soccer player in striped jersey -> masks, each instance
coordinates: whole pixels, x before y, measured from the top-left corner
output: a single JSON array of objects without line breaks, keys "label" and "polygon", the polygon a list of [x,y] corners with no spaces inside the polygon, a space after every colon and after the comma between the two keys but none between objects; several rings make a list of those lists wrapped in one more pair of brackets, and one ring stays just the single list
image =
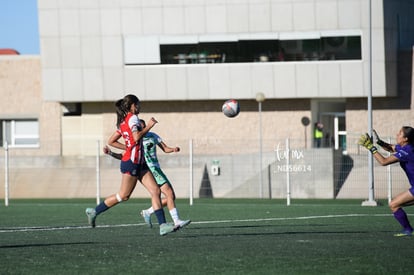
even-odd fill
[{"label": "soccer player in striped jersey", "polygon": [[117,111],[117,126],[124,140],[125,146],[117,140],[110,139],[109,144],[117,148],[125,148],[125,152],[122,158],[120,168],[122,174],[122,178],[120,190],[115,194],[109,196],[95,208],[87,208],[86,213],[90,226],[95,227],[96,217],[105,211],[121,202],[128,200],[134,189],[138,180],[141,182],[151,195],[152,206],[155,210],[154,212],[158,220],[160,227],[160,235],[165,235],[174,231],[174,225],[166,223],[165,215],[161,201],[161,191],[156,183],[154,178],[148,168],[144,159],[142,147],[142,138],[157,122],[153,117],[145,129],[141,127],[138,116],[140,109],[140,103],[138,98],[134,95],[126,95],[123,100],[116,103]]},{"label": "soccer player in striped jersey", "polygon": [[[179,152],[181,148],[177,147],[170,147],[166,144],[163,141],[155,132],[148,132],[143,138],[144,157],[147,164],[157,183],[160,187],[161,191],[165,196],[162,200],[162,205],[168,207],[171,217],[174,221],[175,229],[180,229],[192,222],[189,220],[181,220],[175,204],[175,193],[171,184],[167,177],[161,169],[160,164],[158,160],[156,148],[159,147],[166,153]],[[149,227],[152,227],[151,216],[154,212],[153,206],[140,212],[142,216]],[[108,146],[104,146],[104,153],[108,154],[113,157],[118,159],[122,159],[122,154],[112,152]],[[146,124],[144,120],[140,119],[141,126],[146,129]],[[120,135],[119,131],[112,137],[115,139]]]}]

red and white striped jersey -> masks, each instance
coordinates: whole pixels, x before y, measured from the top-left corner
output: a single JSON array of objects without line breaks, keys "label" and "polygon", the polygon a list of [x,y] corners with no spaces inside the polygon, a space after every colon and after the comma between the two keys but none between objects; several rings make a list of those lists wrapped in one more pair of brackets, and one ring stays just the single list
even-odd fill
[{"label": "red and white striped jersey", "polygon": [[137,131],[141,128],[138,116],[132,113],[128,113],[124,120],[120,125],[120,129],[118,130],[124,139],[126,147],[125,153],[123,154],[122,161],[126,161],[130,160],[134,163],[142,163],[143,159],[141,150],[142,146],[142,139],[139,140],[137,144],[134,139],[132,133]]}]

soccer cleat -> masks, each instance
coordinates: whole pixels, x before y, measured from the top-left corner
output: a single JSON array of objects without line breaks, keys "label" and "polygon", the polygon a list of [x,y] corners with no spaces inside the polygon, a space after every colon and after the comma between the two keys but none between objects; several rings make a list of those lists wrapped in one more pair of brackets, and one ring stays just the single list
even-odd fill
[{"label": "soccer cleat", "polygon": [[144,219],[145,223],[147,224],[149,228],[152,228],[151,216],[148,212],[147,210],[142,210],[140,214],[141,214],[141,215]]},{"label": "soccer cleat", "polygon": [[174,229],[177,230],[182,228],[190,224],[191,222],[191,220],[185,220],[183,221],[181,220],[175,224]]},{"label": "soccer cleat", "polygon": [[163,236],[167,234],[175,231],[175,227],[172,224],[164,223],[160,225],[160,235]]},{"label": "soccer cleat", "polygon": [[408,237],[412,236],[413,232],[413,231],[408,230],[404,230],[399,233],[393,235],[396,237],[404,237],[408,236]]},{"label": "soccer cleat", "polygon": [[91,226],[93,228],[95,227],[96,213],[95,209],[93,208],[87,208],[86,211],[85,210],[88,220],[88,222]]}]

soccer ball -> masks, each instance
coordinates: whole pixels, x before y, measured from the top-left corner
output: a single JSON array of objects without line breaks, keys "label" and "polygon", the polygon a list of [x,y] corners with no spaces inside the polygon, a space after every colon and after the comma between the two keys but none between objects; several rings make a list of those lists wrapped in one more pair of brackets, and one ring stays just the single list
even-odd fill
[{"label": "soccer ball", "polygon": [[228,99],[230,100],[225,101],[222,107],[222,112],[228,117],[233,118],[231,117],[235,117],[239,114],[240,110],[240,106],[237,100],[232,99]]}]

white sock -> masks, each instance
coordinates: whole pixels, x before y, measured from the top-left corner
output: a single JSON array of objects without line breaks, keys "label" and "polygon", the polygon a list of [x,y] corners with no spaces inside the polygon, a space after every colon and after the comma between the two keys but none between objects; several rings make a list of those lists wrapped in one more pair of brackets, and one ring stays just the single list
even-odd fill
[{"label": "white sock", "polygon": [[180,222],[179,213],[178,215],[178,210],[176,208],[172,208],[174,209],[169,210],[171,217],[176,225],[178,223]]},{"label": "white sock", "polygon": [[154,211],[153,207],[151,207],[146,210],[149,215],[153,214],[154,212]]}]

